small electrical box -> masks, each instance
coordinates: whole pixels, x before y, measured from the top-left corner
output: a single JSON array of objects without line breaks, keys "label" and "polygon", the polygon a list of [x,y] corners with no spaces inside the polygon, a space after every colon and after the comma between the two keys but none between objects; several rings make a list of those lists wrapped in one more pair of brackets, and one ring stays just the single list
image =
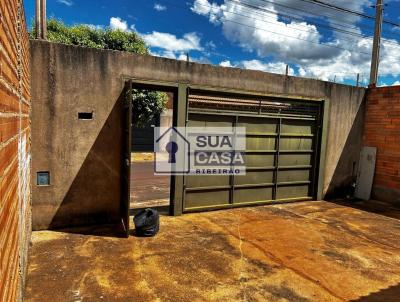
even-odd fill
[{"label": "small electrical box", "polygon": [[37,172],[37,185],[40,186],[46,186],[50,185],[50,175],[49,171],[40,171],[42,172]]}]

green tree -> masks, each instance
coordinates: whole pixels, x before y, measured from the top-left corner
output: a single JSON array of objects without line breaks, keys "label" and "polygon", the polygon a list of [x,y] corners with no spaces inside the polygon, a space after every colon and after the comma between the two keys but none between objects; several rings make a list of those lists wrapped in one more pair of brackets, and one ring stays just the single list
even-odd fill
[{"label": "green tree", "polygon": [[167,93],[147,90],[141,90],[133,89],[132,93],[133,99],[133,108],[134,116],[133,120],[134,124],[138,127],[142,127],[146,125],[148,121],[152,121],[159,114],[163,111],[166,106],[168,99]]},{"label": "green tree", "polygon": [[[51,42],[61,43],[71,45],[76,45],[85,47],[125,51],[141,54],[149,54],[149,50],[143,39],[135,31],[128,31],[114,30],[110,28],[104,28],[81,24],[67,26],[62,21],[52,18],[47,21],[47,40]],[[161,92],[133,89],[132,96],[134,119],[134,124],[139,127],[143,126],[165,110],[168,98],[166,94]],[[34,27],[30,33],[31,38],[35,38],[35,32]]]}]

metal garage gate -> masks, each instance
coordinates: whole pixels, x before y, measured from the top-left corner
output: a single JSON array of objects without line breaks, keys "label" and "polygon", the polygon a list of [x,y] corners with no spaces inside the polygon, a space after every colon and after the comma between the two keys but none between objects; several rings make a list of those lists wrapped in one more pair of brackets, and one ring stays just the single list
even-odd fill
[{"label": "metal garage gate", "polygon": [[321,102],[289,100],[267,97],[234,96],[193,93],[188,96],[189,109],[187,123],[187,127],[246,127],[246,150],[245,154],[246,168],[246,175],[238,176],[219,175],[215,176],[184,176],[184,197],[183,208],[184,212],[277,202],[313,200],[317,196],[318,167],[320,150],[322,114]]}]

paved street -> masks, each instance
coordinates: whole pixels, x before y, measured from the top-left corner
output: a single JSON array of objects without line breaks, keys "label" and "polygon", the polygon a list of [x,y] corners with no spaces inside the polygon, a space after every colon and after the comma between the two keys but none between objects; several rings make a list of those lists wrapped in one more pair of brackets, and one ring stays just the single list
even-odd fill
[{"label": "paved street", "polygon": [[135,157],[135,155],[132,156],[131,175],[131,187],[130,191],[131,201],[131,208],[153,207],[158,206],[164,206],[169,205],[170,197],[170,176],[158,176],[154,175],[154,165],[152,156],[145,156],[148,155],[143,153]]}]

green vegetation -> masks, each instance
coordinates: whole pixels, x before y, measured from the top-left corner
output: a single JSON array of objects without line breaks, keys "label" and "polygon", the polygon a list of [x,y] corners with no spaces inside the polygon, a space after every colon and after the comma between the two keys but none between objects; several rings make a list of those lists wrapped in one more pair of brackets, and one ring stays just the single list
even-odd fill
[{"label": "green vegetation", "polygon": [[[113,30],[110,28],[96,28],[95,26],[80,24],[69,26],[65,25],[62,21],[52,18],[47,21],[47,40],[53,42],[61,43],[71,45],[75,45],[94,48],[115,50],[132,52],[140,54],[149,54],[148,48],[142,38],[137,33],[130,31]],[[32,38],[35,36],[34,28],[30,33]]]},{"label": "green vegetation", "polygon": [[[128,31],[114,30],[110,28],[98,28],[94,26],[79,24],[71,26],[67,26],[62,21],[52,18],[47,21],[47,40],[51,42],[63,43],[64,44],[103,49],[126,51],[141,54],[148,54],[149,50],[142,38],[138,34],[133,31]],[[142,127],[165,110],[168,98],[166,94],[161,92],[134,89],[132,92],[133,112],[135,126]],[[35,37],[34,28],[30,33],[31,38]]]},{"label": "green vegetation", "polygon": [[156,116],[163,112],[167,106],[168,97],[166,93],[154,91],[133,89],[132,93],[133,99],[133,109],[134,115],[133,121],[136,127],[144,127],[150,121],[154,120]]}]

